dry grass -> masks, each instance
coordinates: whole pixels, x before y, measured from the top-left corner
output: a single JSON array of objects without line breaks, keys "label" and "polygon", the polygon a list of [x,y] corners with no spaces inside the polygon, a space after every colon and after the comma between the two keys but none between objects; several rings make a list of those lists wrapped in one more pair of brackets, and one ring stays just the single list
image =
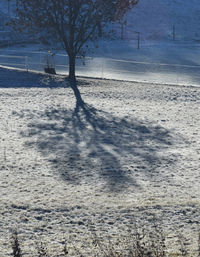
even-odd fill
[{"label": "dry grass", "polygon": [[24,256],[22,254],[21,247],[19,242],[18,235],[17,231],[16,230],[12,232],[11,240],[11,244],[13,255],[15,257],[20,257]]},{"label": "dry grass", "polygon": [[[66,240],[61,252],[56,254],[56,256],[63,257],[69,256],[86,257],[86,256],[95,257],[156,257],[193,256],[186,248],[186,244],[182,236],[177,237],[179,244],[179,251],[175,253],[169,253],[168,249],[166,248],[165,241],[166,240],[161,230],[157,228],[154,228],[153,231],[148,231],[144,229],[136,232],[130,237],[120,238],[114,243],[98,237],[94,232],[93,237],[91,251],[90,255],[81,252],[75,244],[73,247],[73,254],[71,255],[67,245]],[[24,257],[27,255],[22,254],[21,245],[16,231],[13,231],[11,236],[12,256],[15,257]],[[50,257],[55,256],[55,252],[51,254],[47,246],[46,246],[41,242],[36,244],[36,250],[37,254],[32,257]],[[200,256],[200,234],[199,232],[198,244],[198,248],[195,256]]]}]

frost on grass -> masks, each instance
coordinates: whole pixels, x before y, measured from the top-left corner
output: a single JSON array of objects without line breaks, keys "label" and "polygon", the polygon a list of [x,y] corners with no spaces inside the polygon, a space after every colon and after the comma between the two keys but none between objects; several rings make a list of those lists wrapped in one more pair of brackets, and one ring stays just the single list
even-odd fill
[{"label": "frost on grass", "polygon": [[[103,80],[78,79],[78,87],[85,103],[81,105],[77,104],[71,88],[63,85],[64,81],[63,77],[50,78],[44,75],[17,71],[13,72],[1,69],[0,96],[0,115],[1,119],[0,128],[1,137],[0,160],[0,191],[1,195],[0,208],[0,245],[2,256],[9,256],[8,238],[10,229],[17,229],[24,244],[23,249],[29,257],[34,243],[38,237],[53,249],[62,243],[63,238],[69,236],[68,244],[80,244],[90,239],[88,224],[92,223],[92,228],[99,236],[107,239],[130,235],[135,223],[139,227],[143,225],[150,227],[155,220],[163,227],[167,240],[168,245],[173,248],[174,239],[179,231],[187,237],[187,242],[191,242],[190,238],[196,238],[199,222],[199,201],[200,197],[199,186],[200,177],[199,172],[200,137],[199,132],[200,123],[199,108],[200,92],[199,88],[167,86]],[[30,82],[34,76],[35,88]],[[47,84],[43,85],[41,81],[46,80]],[[192,242],[195,250],[196,245]],[[14,83],[19,86],[14,87]]]}]

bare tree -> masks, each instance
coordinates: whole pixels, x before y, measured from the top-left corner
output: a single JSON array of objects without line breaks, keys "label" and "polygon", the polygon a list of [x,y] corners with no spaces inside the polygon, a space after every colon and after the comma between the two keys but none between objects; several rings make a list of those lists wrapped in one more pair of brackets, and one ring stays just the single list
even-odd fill
[{"label": "bare tree", "polygon": [[99,34],[99,24],[101,24],[101,29],[104,29],[111,20],[121,19],[125,13],[131,6],[136,4],[138,0],[128,1],[130,0],[27,0],[18,0],[17,17],[14,23],[18,29],[32,31],[33,33],[37,33],[41,36],[48,38],[52,41],[55,40],[62,43],[63,47],[69,56],[69,77],[71,80],[75,80],[75,63],[77,55],[82,55],[84,52],[84,47],[87,42],[98,38]]}]

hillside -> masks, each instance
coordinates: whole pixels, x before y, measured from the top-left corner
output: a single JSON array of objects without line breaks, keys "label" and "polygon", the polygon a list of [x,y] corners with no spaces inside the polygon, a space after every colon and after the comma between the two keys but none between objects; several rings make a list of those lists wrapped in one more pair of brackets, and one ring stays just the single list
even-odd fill
[{"label": "hillside", "polygon": [[[123,37],[126,39],[133,39],[137,37],[136,31],[141,33],[141,38],[150,40],[173,39],[173,25],[174,27],[176,40],[200,40],[200,1],[196,0],[187,1],[185,0],[140,0],[139,4],[128,13],[124,20],[126,24],[123,28]],[[118,34],[121,38],[121,25],[116,26],[118,30]]]},{"label": "hillside", "polygon": [[[192,0],[188,1],[184,0],[140,0],[139,4],[135,8],[129,12],[125,18],[127,24],[124,28],[124,38],[128,39],[132,39],[136,37],[135,31],[141,32],[142,38],[145,39],[155,40],[156,39],[168,39],[172,38],[173,30],[173,26],[175,26],[176,39],[193,40],[200,40],[200,0]],[[9,16],[12,16],[14,12],[13,10],[15,0],[8,5],[8,0],[1,0],[0,11]],[[118,36],[121,37],[121,27],[119,24],[117,27],[118,32]],[[1,14],[1,17],[5,16]],[[0,20],[0,25],[2,22]]]},{"label": "hillside", "polygon": [[173,25],[175,28],[176,39],[183,39],[187,40],[191,39],[200,40],[200,0],[192,0],[188,1],[184,0],[140,0],[139,4],[132,10],[128,14],[126,18],[127,20],[126,37],[134,37],[133,31],[138,31],[142,33],[142,38],[149,39],[167,39],[172,38]]}]

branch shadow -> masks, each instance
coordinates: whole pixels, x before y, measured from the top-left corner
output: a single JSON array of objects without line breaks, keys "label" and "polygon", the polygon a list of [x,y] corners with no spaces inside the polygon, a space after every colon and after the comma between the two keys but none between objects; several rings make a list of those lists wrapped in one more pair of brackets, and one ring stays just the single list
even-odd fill
[{"label": "branch shadow", "polygon": [[[78,88],[75,84],[71,86],[74,92],[76,99],[76,106],[72,110],[59,108],[47,110],[43,112],[39,112],[35,114],[36,119],[32,120],[28,125],[27,130],[21,132],[22,136],[27,138],[26,142],[26,146],[36,148],[51,163],[53,171],[68,183],[72,183],[77,185],[83,183],[100,183],[103,187],[110,191],[122,191],[131,186],[140,187],[134,174],[139,172],[153,181],[153,176],[158,173],[161,168],[166,165],[173,165],[174,161],[162,152],[171,147],[173,143],[173,137],[170,131],[162,127],[152,123],[131,118],[119,118],[114,116],[109,113],[99,110],[84,102]],[[161,171],[160,176],[165,176]]]}]

